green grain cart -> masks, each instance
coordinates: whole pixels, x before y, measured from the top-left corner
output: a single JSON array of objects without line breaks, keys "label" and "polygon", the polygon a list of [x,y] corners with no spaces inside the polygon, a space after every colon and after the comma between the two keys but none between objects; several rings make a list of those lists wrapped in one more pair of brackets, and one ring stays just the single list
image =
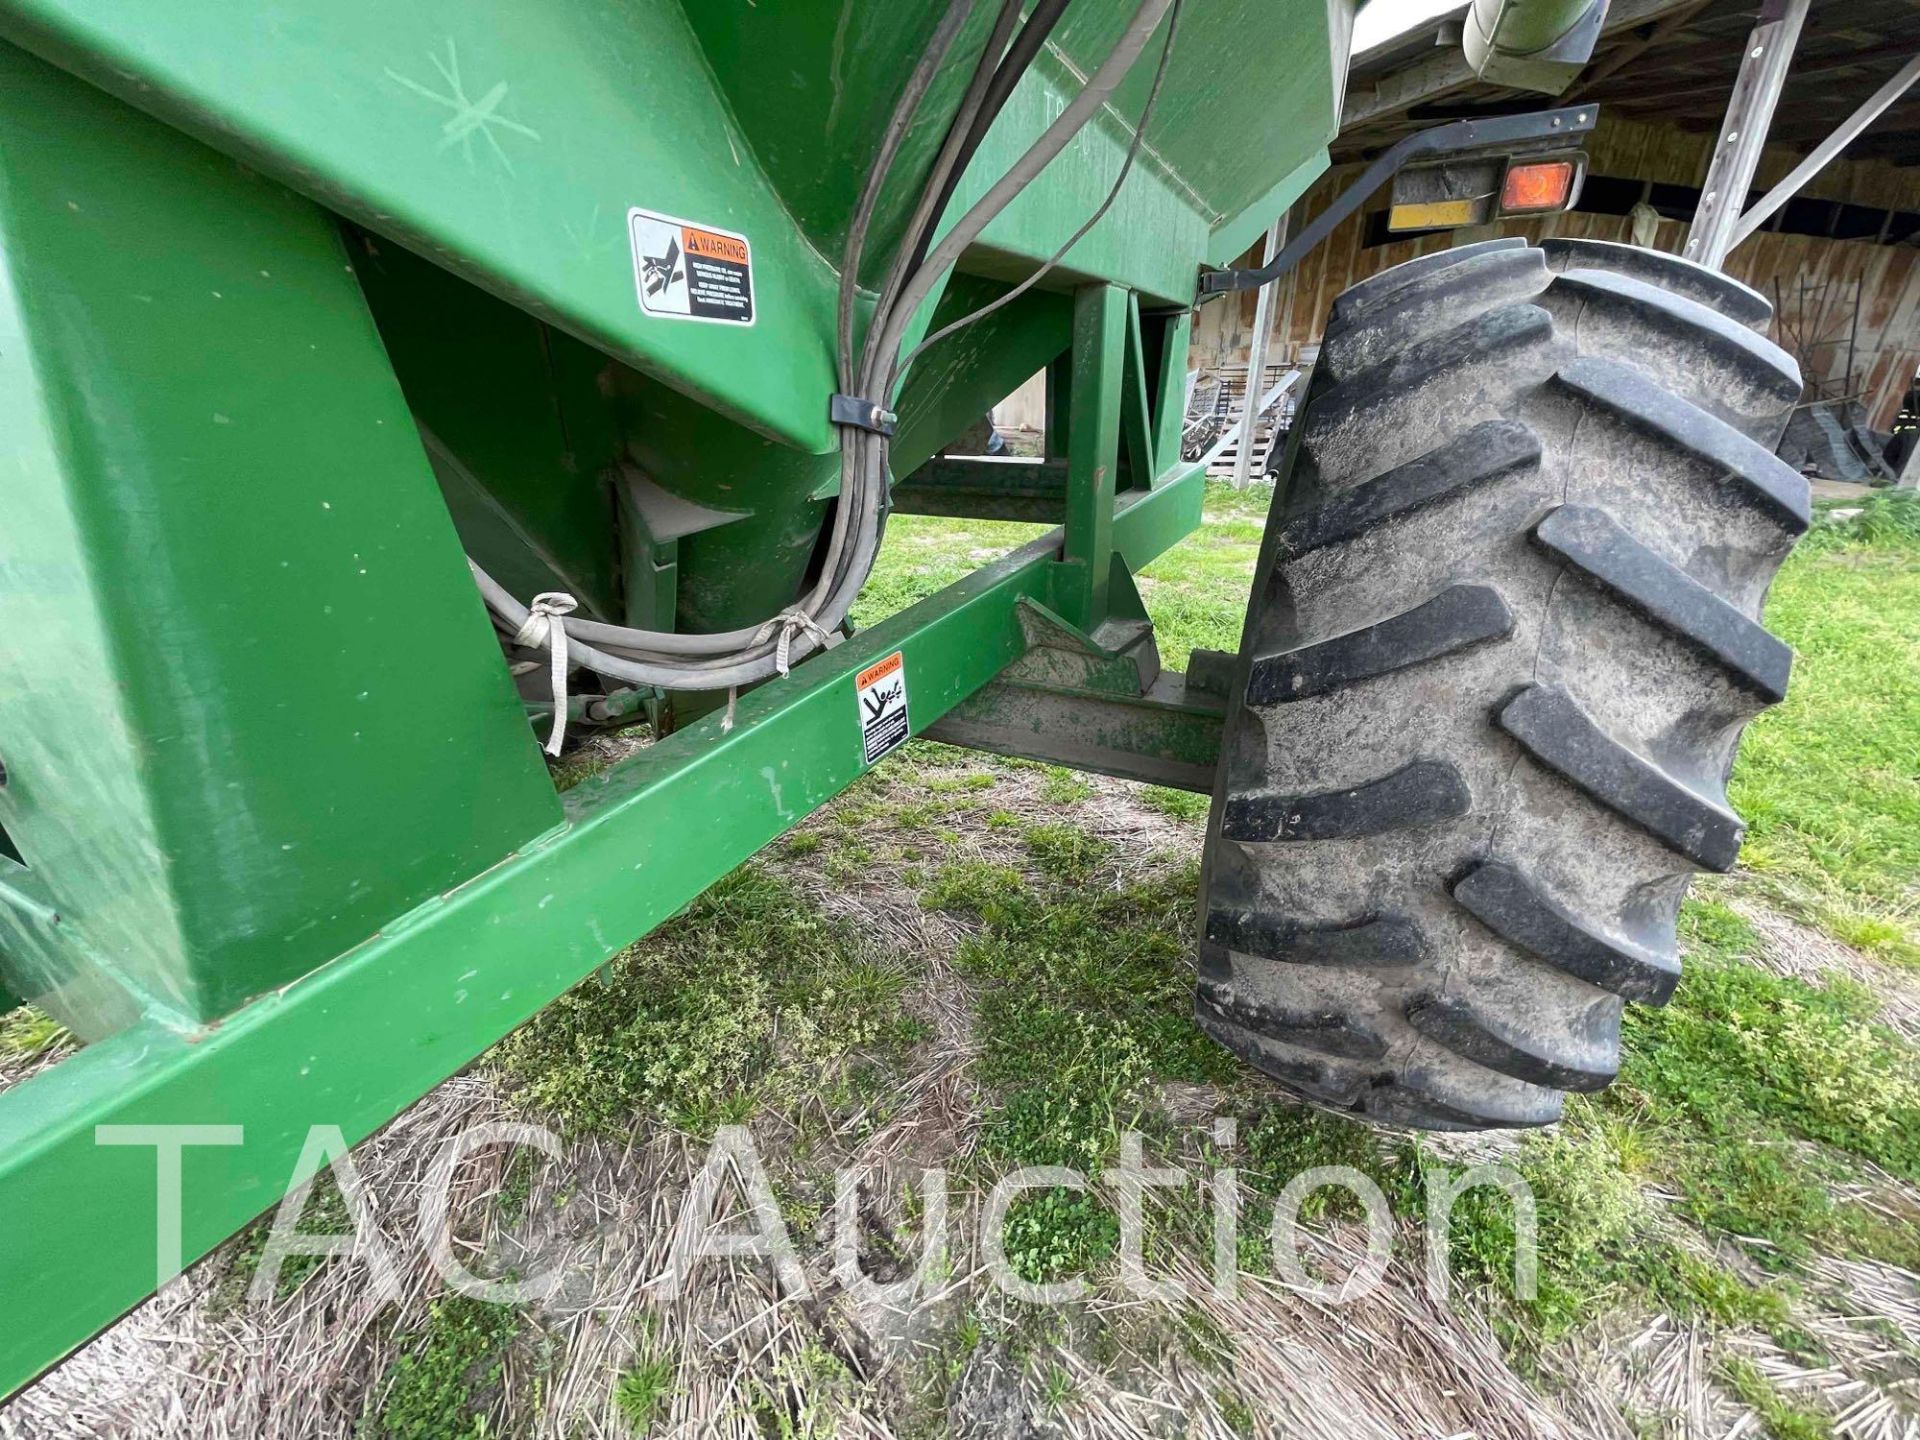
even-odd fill
[{"label": "green grain cart", "polygon": [[[1489,241],[1436,253],[1362,282],[1337,302],[1273,508],[1240,651],[1165,673],[1133,575],[1201,521],[1201,475],[1179,454],[1193,306],[1278,273],[1225,270],[1325,168],[1342,101],[1351,0],[256,0],[0,0],[0,1009],[31,1002],[90,1043],[0,1099],[0,1392],[15,1390],[279,1198],[312,1123],[361,1139],[918,733],[1210,793],[1197,1022],[1243,1058],[1325,1106],[1445,1129],[1542,1124],[1616,1070],[1622,1002],[1665,1000],[1676,979],[1674,915],[1690,871],[1730,866],[1741,834],[1722,791],[1741,725],[1783,692],[1789,654],[1755,622],[1769,577],[1809,515],[1806,485],[1770,454],[1800,378],[1759,333],[1765,302],[1714,273],[1629,247]],[[1060,528],[867,630],[846,622],[892,511],[1041,519]],[[1465,30],[1472,65],[1550,91],[1586,58],[1604,0],[1479,0]],[[1044,367],[1051,378],[1046,456],[1020,465],[941,456],[994,402]],[[1461,127],[1383,160],[1368,189],[1414,152],[1562,149],[1594,120],[1591,107]],[[542,752],[644,718],[659,740],[561,796]]]}]

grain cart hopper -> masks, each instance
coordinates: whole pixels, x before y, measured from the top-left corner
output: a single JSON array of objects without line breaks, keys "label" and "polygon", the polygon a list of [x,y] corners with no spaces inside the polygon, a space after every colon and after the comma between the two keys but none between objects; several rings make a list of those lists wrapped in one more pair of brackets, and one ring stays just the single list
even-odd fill
[{"label": "grain cart hopper", "polygon": [[[1806,490],[1768,454],[1799,381],[1757,332],[1765,303],[1716,275],[1626,248],[1491,242],[1445,250],[1365,281],[1337,304],[1261,556],[1242,652],[1163,673],[1133,574],[1200,521],[1201,476],[1178,455],[1192,305],[1265,276],[1223,270],[1320,174],[1338,120],[1352,7],[1347,0],[419,0],[415,1],[0,0],[0,764],[0,1005],[37,1004],[89,1043],[0,1099],[0,1390],[14,1390],[281,1196],[311,1124],[361,1139],[918,732],[1211,792],[1198,1020],[1246,1059],[1327,1106],[1435,1127],[1538,1124],[1613,1072],[1623,999],[1662,1000],[1674,984],[1673,914],[1689,870],[1730,865],[1740,830],[1720,791],[1740,725],[1785,684],[1786,652],[1754,623],[1768,576],[1806,517]],[[1061,528],[868,630],[845,623],[891,510],[1040,519]],[[1477,5],[1480,61],[1566,75],[1597,3]],[[939,456],[987,407],[1043,366],[1052,377],[1047,456],[1022,466]],[[560,796],[541,751],[644,716],[660,740]]]}]

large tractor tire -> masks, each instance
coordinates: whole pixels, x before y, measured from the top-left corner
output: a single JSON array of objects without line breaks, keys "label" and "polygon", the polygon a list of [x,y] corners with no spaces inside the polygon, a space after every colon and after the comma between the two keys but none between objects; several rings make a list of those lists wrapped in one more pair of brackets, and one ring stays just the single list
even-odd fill
[{"label": "large tractor tire", "polygon": [[1670,256],[1594,242],[1500,240],[1420,258],[1358,284],[1336,302],[1269,519],[1239,659],[1208,837],[1197,1014],[1203,1028],[1251,1064],[1321,1104],[1423,1129],[1543,1125],[1560,1115],[1564,1093],[1600,1090],[1618,1071],[1623,1003],[1665,1003],[1678,980],[1675,917],[1691,873],[1732,867],[1743,834],[1724,789],[1745,722],[1785,693],[1791,652],[1757,621],[1772,575],[1809,519],[1808,484],[1771,453],[1803,386],[1794,361],[1760,334],[1770,306],[1748,287]]}]

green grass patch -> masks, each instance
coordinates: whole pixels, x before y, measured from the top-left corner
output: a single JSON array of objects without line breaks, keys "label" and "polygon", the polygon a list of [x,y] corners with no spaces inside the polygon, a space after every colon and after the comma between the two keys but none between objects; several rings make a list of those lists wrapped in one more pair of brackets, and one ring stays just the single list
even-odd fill
[{"label": "green grass patch", "polygon": [[1751,1361],[1738,1355],[1722,1359],[1719,1369],[1720,1377],[1738,1399],[1755,1411],[1767,1433],[1775,1440],[1832,1440],[1834,1433],[1830,1419],[1822,1413],[1794,1404],[1785,1398]]},{"label": "green grass patch", "polygon": [[1888,959],[1920,965],[1920,655],[1920,503],[1909,497],[1877,496],[1849,523],[1819,523],[1781,570],[1767,612],[1767,623],[1798,652],[1787,700],[1749,727],[1729,795],[1750,826],[1743,863],[1802,901],[1815,921],[1845,941]]},{"label": "green grass patch", "polygon": [[[621,1373],[615,1382],[613,1397],[615,1407],[637,1437],[650,1434],[654,1422],[676,1390],[677,1372],[672,1358],[659,1354],[646,1354]],[[650,1328],[642,1339],[651,1340]]]},{"label": "green grass patch", "polygon": [[[1461,1292],[1483,1291],[1498,1302],[1495,1320],[1510,1345],[1524,1352],[1566,1333],[1635,1286],[1633,1267],[1643,1262],[1650,1211],[1636,1180],[1639,1164],[1631,1133],[1576,1108],[1570,1122],[1556,1130],[1528,1135],[1506,1163],[1526,1181],[1535,1200],[1539,1242],[1536,1294],[1527,1300],[1516,1290],[1516,1213],[1513,1199],[1496,1186],[1479,1185],[1458,1195],[1447,1229],[1450,1273]],[[1423,1234],[1430,1196],[1459,1170],[1421,1144],[1383,1135],[1357,1122],[1313,1110],[1288,1108],[1272,1110],[1243,1129],[1240,1165],[1254,1195],[1270,1200],[1293,1176],[1316,1166],[1349,1166],[1373,1179],[1397,1218]],[[1299,1213],[1303,1221],[1358,1219],[1364,1213],[1356,1196],[1331,1186],[1308,1196]],[[1255,1203],[1242,1230],[1244,1258],[1263,1266],[1270,1206]]]},{"label": "green grass patch", "polygon": [[432,1304],[423,1327],[400,1338],[402,1352],[388,1371],[382,1400],[367,1429],[382,1440],[484,1440],[492,1433],[487,1418],[497,1404],[503,1379],[505,1357],[521,1326],[515,1309],[451,1295]]},{"label": "green grass patch", "polygon": [[1044,533],[1048,527],[1025,523],[894,514],[888,519],[884,539],[874,567],[853,608],[852,617],[859,626],[868,627],[954,583]]},{"label": "green grass patch", "polygon": [[24,1005],[0,1015],[0,1060],[19,1062],[34,1061],[59,1046],[74,1043],[74,1037],[60,1024],[34,1007]]},{"label": "green grass patch", "polygon": [[1139,793],[1141,800],[1151,808],[1176,819],[1187,820],[1201,820],[1207,816],[1212,801],[1209,795],[1159,786],[1147,785]]},{"label": "green grass patch", "polygon": [[[949,865],[933,876],[922,903],[974,917],[982,927],[960,945],[955,966],[981,989],[976,1021],[983,1046],[978,1073],[998,1096],[981,1138],[982,1161],[995,1173],[1035,1165],[1068,1165],[1094,1180],[1117,1156],[1120,1133],[1150,1127],[1149,1090],[1155,1080],[1229,1081],[1237,1072],[1231,1059],[1199,1034],[1191,1019],[1190,920],[1196,875],[1192,867],[1115,891],[1088,884],[1103,852],[1090,852],[1091,839],[1066,826],[1043,826],[1026,833],[1038,873],[1032,876],[975,862]],[[1028,1280],[1050,1280],[1094,1266],[1112,1254],[1120,1232],[1103,1194],[1060,1189],[1033,1191],[1011,1207],[1005,1237],[1009,1259]]]},{"label": "green grass patch", "polygon": [[719,882],[677,918],[625,952],[497,1046],[489,1059],[519,1102],[550,1117],[571,1132],[623,1133],[637,1117],[659,1117],[700,1135],[769,1107],[786,1107],[815,1096],[831,1107],[853,1104],[882,1087],[880,1068],[901,1056],[923,1034],[923,1027],[901,1011],[906,971],[868,959],[845,926],[826,918],[787,882],[750,865]]},{"label": "green grass patch", "polygon": [[1665,1009],[1628,1009],[1622,1077],[1599,1104],[1641,1130],[1656,1177],[1676,1193],[1681,1212],[1718,1233],[1764,1241],[1755,1257],[1775,1267],[1800,1259],[1814,1247],[1843,1249],[1908,1267],[1920,1262],[1920,1238],[1864,1209],[1835,1202],[1834,1187],[1858,1176],[1862,1160],[1910,1181],[1920,1175],[1920,1053],[1873,1021],[1875,997],[1844,982],[1816,986],[1761,970],[1746,959],[1756,941],[1744,920],[1724,906],[1702,900],[1682,911],[1688,969],[1672,1002]]}]

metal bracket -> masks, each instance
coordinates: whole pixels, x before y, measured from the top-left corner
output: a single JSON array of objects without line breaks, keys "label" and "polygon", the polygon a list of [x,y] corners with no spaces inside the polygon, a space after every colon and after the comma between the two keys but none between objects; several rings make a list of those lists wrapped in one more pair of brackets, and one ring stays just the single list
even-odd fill
[{"label": "metal bracket", "polygon": [[1582,105],[1522,115],[1471,118],[1417,132],[1404,138],[1373,161],[1369,167],[1269,263],[1258,268],[1211,270],[1200,275],[1199,299],[1263,286],[1283,277],[1409,162],[1430,156],[1480,150],[1494,150],[1544,140],[1560,141],[1592,131],[1600,113],[1596,105]]},{"label": "metal bracket", "polygon": [[1114,618],[1089,635],[1033,599],[1021,599],[1017,611],[1028,652],[927,730],[927,737],[960,746],[1202,793],[1212,790],[1225,712],[1225,686],[1217,677],[1233,658],[1195,651],[1192,676],[1161,670],[1152,625],[1148,621]]},{"label": "metal bracket", "polygon": [[831,423],[837,426],[851,426],[891,438],[899,416],[878,403],[839,393],[831,396],[829,416]]}]

